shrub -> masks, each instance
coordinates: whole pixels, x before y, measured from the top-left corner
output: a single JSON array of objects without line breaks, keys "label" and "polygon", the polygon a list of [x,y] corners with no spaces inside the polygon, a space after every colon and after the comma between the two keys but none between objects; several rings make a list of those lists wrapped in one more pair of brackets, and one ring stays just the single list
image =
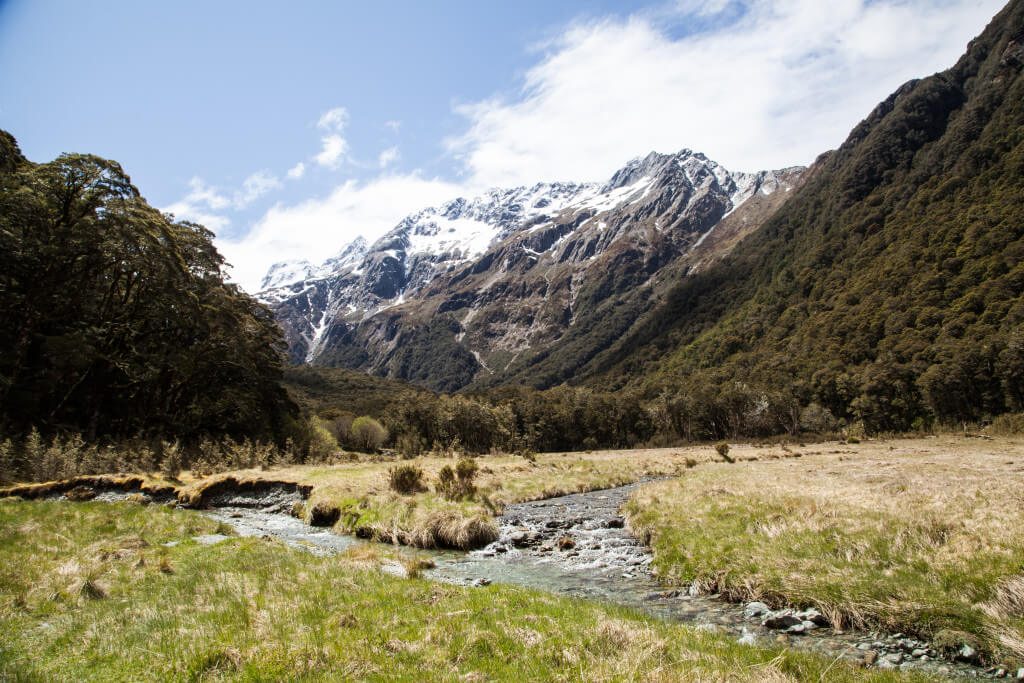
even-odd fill
[{"label": "shrub", "polygon": [[715,445],[715,449],[719,456],[725,461],[729,463],[733,463],[735,459],[729,456],[730,447],[728,443],[724,442],[721,442]]},{"label": "shrub", "polygon": [[397,440],[396,447],[402,458],[409,459],[415,458],[421,455],[424,449],[424,443],[420,436],[413,434],[403,434]]},{"label": "shrub", "polygon": [[385,443],[388,437],[388,432],[380,422],[369,416],[360,416],[353,421],[350,430],[350,435],[355,447],[366,452],[375,452]]},{"label": "shrub", "polygon": [[449,500],[458,500],[474,496],[476,492],[474,480],[478,470],[477,463],[471,458],[465,457],[459,459],[454,469],[446,465],[439,472],[437,478],[436,491],[445,498]]},{"label": "shrub", "polygon": [[317,416],[312,416],[309,421],[309,459],[313,461],[322,461],[331,457],[338,449],[338,443],[334,436],[328,428],[327,424]]},{"label": "shrub", "polygon": [[823,434],[834,432],[838,426],[838,422],[830,411],[818,403],[812,402],[801,410],[799,417],[799,426],[802,431]]},{"label": "shrub", "polygon": [[182,455],[180,446],[178,442],[162,444],[162,452],[161,471],[167,479],[176,480],[184,467],[184,461]]},{"label": "shrub", "polygon": [[443,497],[450,500],[458,498],[457,491],[457,482],[454,470],[450,466],[446,465],[438,472],[435,488],[436,492]]},{"label": "shrub", "polygon": [[423,479],[423,470],[419,467],[412,465],[399,465],[389,470],[389,484],[390,488],[398,493],[405,495],[412,494],[424,490]]},{"label": "shrub", "polygon": [[1024,413],[1007,413],[999,416],[995,418],[989,428],[989,432],[999,435],[1007,435],[1024,434]]},{"label": "shrub", "polygon": [[13,483],[17,478],[17,465],[15,447],[12,441],[6,439],[0,442],[0,484],[6,484]]},{"label": "shrub", "polygon": [[476,461],[471,458],[460,458],[456,465],[455,472],[460,482],[472,483],[479,469]]}]

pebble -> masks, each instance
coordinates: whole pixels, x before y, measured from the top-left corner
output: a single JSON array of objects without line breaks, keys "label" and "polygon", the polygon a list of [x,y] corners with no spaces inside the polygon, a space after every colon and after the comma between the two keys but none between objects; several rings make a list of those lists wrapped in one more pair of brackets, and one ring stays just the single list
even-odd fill
[{"label": "pebble", "polygon": [[883,656],[879,659],[878,664],[879,668],[888,669],[897,667],[903,663],[903,655],[900,653],[891,653]]},{"label": "pebble", "polygon": [[964,644],[957,654],[957,658],[966,662],[973,662],[977,657],[977,651],[972,647],[970,645]]},{"label": "pebble", "polygon": [[754,618],[770,612],[768,605],[762,602],[756,601],[747,604],[744,609],[744,616],[747,618]]},{"label": "pebble", "polygon": [[1019,680],[1024,681],[1024,667],[1017,669],[1016,675],[1016,679]]},{"label": "pebble", "polygon": [[778,630],[788,629],[795,626],[802,625],[802,621],[787,610],[783,610],[776,612],[769,612],[762,621],[762,625],[768,628]]},{"label": "pebble", "polygon": [[755,646],[757,643],[757,638],[755,634],[751,632],[744,628],[741,637],[737,641],[739,644],[751,646]]}]

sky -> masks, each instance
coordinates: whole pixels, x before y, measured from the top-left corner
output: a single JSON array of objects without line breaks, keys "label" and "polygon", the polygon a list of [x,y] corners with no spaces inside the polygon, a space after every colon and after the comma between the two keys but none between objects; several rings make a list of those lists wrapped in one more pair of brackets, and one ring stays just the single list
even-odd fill
[{"label": "sky", "polygon": [[819,153],[837,147],[874,106],[905,81],[950,67],[1003,4],[1003,0],[640,0],[465,2],[263,2],[255,0],[140,2],[133,0],[0,0],[0,127],[14,134],[27,158],[42,162],[66,152],[88,152],[119,161],[151,205],[210,227],[236,281],[253,293],[270,264],[284,260],[324,261],[359,235],[374,241],[413,211],[486,190],[549,181],[603,181],[632,158],[690,147],[739,172],[810,164]]}]

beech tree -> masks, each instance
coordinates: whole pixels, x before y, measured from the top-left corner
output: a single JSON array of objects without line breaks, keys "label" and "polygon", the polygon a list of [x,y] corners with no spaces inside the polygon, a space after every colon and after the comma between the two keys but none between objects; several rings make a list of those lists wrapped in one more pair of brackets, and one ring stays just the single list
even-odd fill
[{"label": "beech tree", "polygon": [[79,431],[89,436],[157,436],[189,439],[207,435],[282,439],[295,428],[296,410],[280,385],[282,344],[279,331],[266,308],[225,280],[225,262],[212,243],[213,233],[195,223],[175,220],[148,205],[118,163],[90,155],[66,154],[49,163],[35,164],[24,159],[11,135],[0,132],[0,426],[8,433],[24,433],[33,425],[46,432]]}]

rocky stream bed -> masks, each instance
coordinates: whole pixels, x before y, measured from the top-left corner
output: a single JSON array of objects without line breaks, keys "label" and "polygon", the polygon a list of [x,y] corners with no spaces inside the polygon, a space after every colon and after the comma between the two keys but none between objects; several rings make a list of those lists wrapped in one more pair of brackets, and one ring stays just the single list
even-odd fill
[{"label": "rocky stream bed", "polygon": [[[477,551],[424,551],[435,564],[423,574],[433,580],[471,586],[505,583],[633,608],[658,618],[687,623],[701,629],[728,634],[747,645],[782,645],[871,666],[917,671],[954,678],[1024,679],[1024,670],[1013,672],[977,664],[977,653],[966,646],[959,652],[943,656],[928,643],[900,633],[890,634],[835,630],[817,610],[772,609],[760,602],[737,604],[687,589],[666,589],[651,572],[652,553],[630,533],[620,512],[621,506],[641,483],[508,506],[500,518],[500,539]],[[308,525],[291,514],[297,503],[303,501],[303,492],[291,488],[222,492],[205,500],[203,514],[230,525],[240,536],[269,536],[318,555],[330,555],[367,541]],[[110,501],[147,494],[125,494],[107,490],[93,499]],[[384,564],[384,571],[400,575],[404,570],[398,562]],[[196,539],[206,544],[226,540],[228,536],[208,535]]]}]

